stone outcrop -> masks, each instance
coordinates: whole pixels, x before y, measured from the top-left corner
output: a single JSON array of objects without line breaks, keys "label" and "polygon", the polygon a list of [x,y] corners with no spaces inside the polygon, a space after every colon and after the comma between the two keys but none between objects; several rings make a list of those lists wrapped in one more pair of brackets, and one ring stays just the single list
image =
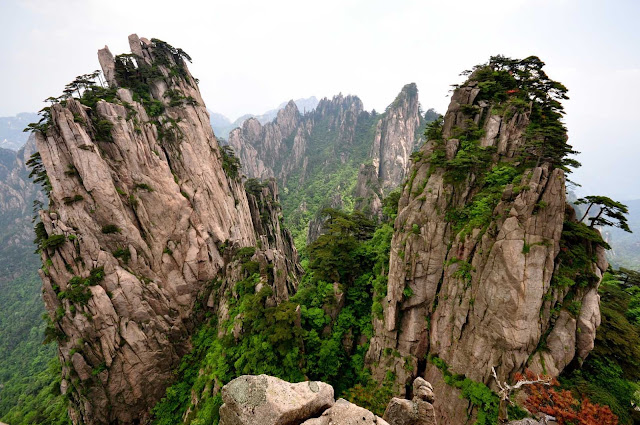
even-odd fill
[{"label": "stone outcrop", "polygon": [[418,376],[413,383],[413,399],[409,400],[397,398],[393,398],[389,403],[385,411],[383,418],[391,425],[436,425],[436,421],[434,408],[432,404],[435,400],[435,396],[433,392],[433,388],[431,384]]},{"label": "stone outcrop", "polygon": [[220,425],[297,425],[390,425],[385,421],[369,411],[343,399],[335,401],[333,388],[326,383],[312,381],[292,384],[277,378],[265,375],[257,376],[241,376],[230,382],[222,388],[222,396],[223,404],[220,408]]},{"label": "stone outcrop", "polygon": [[331,133],[332,143],[342,147],[341,152],[334,152],[335,156],[348,155],[349,147],[353,145],[357,122],[363,112],[362,102],[357,97],[337,95],[330,100],[326,98],[322,99],[313,111],[305,115],[301,115],[295,103],[291,101],[280,111],[272,122],[263,125],[255,118],[247,119],[241,127],[230,132],[228,142],[235,150],[243,165],[243,171],[248,177],[264,179],[270,177],[276,177],[281,186],[285,186],[288,179],[294,173],[299,174],[300,183],[304,182],[309,159],[316,147],[309,144],[315,141],[318,132]]},{"label": "stone outcrop", "polygon": [[[523,173],[520,181],[507,184],[485,222],[477,228],[470,219],[457,223],[455,214],[472,204],[481,187],[473,170],[452,183],[444,168],[435,163],[436,159],[452,160],[461,149],[460,135],[477,125],[481,131],[479,146],[491,153],[487,169],[500,162],[515,164],[525,142],[524,132],[530,122],[530,108],[511,109],[508,103],[500,109],[488,100],[476,100],[481,90],[472,76],[467,83],[455,90],[442,127],[441,140],[428,140],[417,155],[400,200],[392,243],[387,293],[382,302],[383,317],[374,319],[375,332],[367,357],[377,380],[382,381],[389,371],[395,373],[399,393],[416,376],[424,376],[442,396],[435,408],[440,423],[467,423],[469,402],[459,397],[459,391],[446,385],[440,370],[427,360],[427,355],[437,356],[448,365],[452,373],[462,373],[471,379],[491,385],[491,367],[495,366],[501,380],[527,368],[555,376],[572,361],[584,359],[592,347],[599,322],[597,283],[606,268],[606,260],[588,266],[596,281],[584,287],[576,285],[570,289],[552,284],[552,277],[561,265],[558,261],[564,222],[575,220],[565,202],[565,176],[563,171],[543,161]],[[602,248],[594,244],[589,248],[602,259]],[[544,340],[547,350],[537,349]]]},{"label": "stone outcrop", "polygon": [[[311,242],[314,241],[321,235],[325,232],[325,224],[328,216],[323,215],[321,210],[309,222],[307,236],[307,241]],[[343,202],[341,197],[339,193],[328,198],[325,202],[323,208],[337,209],[339,210],[343,208]]]},{"label": "stone outcrop", "polygon": [[222,399],[224,404],[220,408],[220,425],[239,425],[260,423],[266,425],[290,425],[302,423],[305,419],[316,416],[334,405],[334,392],[331,386],[322,382],[304,382],[292,384],[277,378],[265,375],[258,376],[242,376],[233,380],[222,388]]},{"label": "stone outcrop", "polygon": [[[231,160],[220,149],[209,124],[209,117],[195,82],[185,64],[184,52],[158,40],[149,41],[132,35],[129,40],[135,59],[113,57],[105,47],[98,56],[111,89],[94,90],[81,101],[71,98],[52,106],[49,129],[37,136],[37,147],[52,186],[49,209],[39,212],[46,234],[41,241],[43,297],[57,335],[64,378],[61,390],[69,396],[72,422],[85,424],[140,423],[147,419],[149,410],[164,394],[182,355],[190,349],[189,337],[207,306],[220,314],[219,295],[233,288],[233,254],[242,247],[257,247],[252,259],[277,271],[282,278],[274,282],[273,302],[285,299],[296,289],[299,267],[290,236],[280,227],[279,210],[272,201],[277,195],[274,184],[247,195]],[[214,288],[222,275],[222,287]]]},{"label": "stone outcrop", "polygon": [[424,141],[420,130],[423,128],[423,118],[420,112],[417,87],[415,82],[404,86],[394,101],[387,109],[383,117],[377,124],[373,143],[370,155],[383,191],[387,192],[397,187],[403,182],[410,163],[410,156]]},{"label": "stone outcrop", "polygon": [[371,412],[348,401],[343,399],[338,399],[332,407],[328,409],[318,418],[309,419],[301,424],[303,425],[390,425],[383,419],[375,415]]},{"label": "stone outcrop", "polygon": [[508,422],[508,425],[557,425],[557,421],[551,417],[547,417],[539,419],[526,418],[521,420],[513,421]]},{"label": "stone outcrop", "polygon": [[228,141],[237,154],[243,166],[243,171],[248,177],[264,179],[285,174],[294,167],[300,167],[305,148],[304,139],[304,126],[300,128],[301,116],[294,101],[290,101],[285,107],[278,112],[274,121],[263,125],[255,118],[251,118],[245,121],[241,127],[230,132]]}]

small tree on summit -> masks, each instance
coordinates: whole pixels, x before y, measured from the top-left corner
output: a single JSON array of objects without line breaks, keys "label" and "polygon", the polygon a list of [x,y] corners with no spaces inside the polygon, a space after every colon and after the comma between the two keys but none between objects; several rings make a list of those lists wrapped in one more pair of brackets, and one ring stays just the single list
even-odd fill
[{"label": "small tree on summit", "polygon": [[632,233],[632,232],[627,223],[627,218],[624,216],[629,213],[627,206],[621,203],[604,196],[589,196],[579,199],[574,203],[577,205],[581,205],[588,204],[587,209],[579,222],[583,222],[588,215],[593,206],[597,206],[601,209],[595,217],[589,217],[588,220],[592,223],[588,226],[592,228],[597,225],[600,226],[610,226],[619,228],[627,232]]}]

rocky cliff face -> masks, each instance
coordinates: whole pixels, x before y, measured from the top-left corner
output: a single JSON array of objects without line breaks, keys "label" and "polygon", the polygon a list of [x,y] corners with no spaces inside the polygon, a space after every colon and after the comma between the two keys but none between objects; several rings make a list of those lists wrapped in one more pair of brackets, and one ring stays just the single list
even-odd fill
[{"label": "rocky cliff face", "polygon": [[[459,397],[459,390],[447,386],[435,362],[427,362],[427,356],[435,356],[447,364],[451,372],[491,385],[491,366],[495,367],[502,380],[527,367],[555,376],[573,360],[584,359],[592,348],[600,317],[597,287],[607,265],[602,247],[588,240],[572,241],[570,228],[577,225],[571,209],[565,202],[565,175],[561,167],[549,159],[525,160],[523,154],[531,143],[530,131],[541,119],[533,102],[515,100],[518,90],[512,88],[512,97],[487,96],[487,86],[475,72],[463,86],[455,90],[443,124],[432,128],[430,139],[417,154],[401,198],[392,243],[387,293],[382,303],[383,315],[374,320],[375,333],[367,358],[379,382],[392,371],[400,392],[418,374],[432,382],[442,401],[436,406],[440,423],[466,424],[473,409],[468,400]],[[565,274],[567,264],[574,264],[562,256],[575,247],[574,242],[589,254],[579,273]],[[578,283],[580,276],[590,276]]]},{"label": "rocky cliff face", "polygon": [[378,175],[378,170],[374,164],[362,164],[359,170],[357,182],[354,195],[356,199],[355,208],[370,217],[374,218],[382,219],[382,200],[384,196]]},{"label": "rocky cliff face", "polygon": [[[370,154],[372,164],[364,164],[360,166],[355,192],[355,208],[364,212],[371,217],[382,219],[382,200],[385,195],[402,184],[409,169],[411,156],[424,141],[422,133],[427,122],[421,114],[416,84],[412,83],[405,86],[395,100],[387,109],[381,120],[376,123],[374,138]],[[431,122],[434,117],[429,117]]]},{"label": "rocky cliff face", "polygon": [[[384,194],[401,183],[405,176],[410,155],[422,141],[421,133],[426,122],[420,111],[416,85],[410,84],[404,87],[394,102],[382,114],[364,111],[362,101],[354,96],[335,95],[332,99],[322,99],[314,110],[301,115],[293,101],[278,113],[275,121],[263,125],[253,118],[246,120],[242,127],[232,131],[228,141],[240,158],[247,176],[259,178],[275,177],[283,191],[283,202],[288,225],[297,237],[313,242],[321,230],[322,222],[321,209],[338,204],[352,206],[367,211],[372,216],[380,216],[380,200]],[[361,166],[366,163],[368,172],[358,174]]]},{"label": "rocky cliff face", "polygon": [[[262,126],[275,120],[280,110],[285,109],[290,102],[284,102],[275,109],[270,110],[260,115],[246,114],[238,118],[233,122],[223,115],[210,112],[211,118],[211,124],[214,131],[218,138],[226,140],[229,138],[229,133],[234,129],[242,127],[245,121],[252,118],[256,119]],[[310,112],[318,105],[319,101],[315,96],[308,98],[303,98],[293,101],[298,109],[303,114]]]},{"label": "rocky cliff face", "polygon": [[22,273],[26,260],[33,258],[33,226],[31,222],[33,205],[34,200],[44,201],[44,195],[32,184],[28,176],[29,172],[25,163],[35,151],[35,136],[32,135],[24,146],[17,152],[0,148],[0,230],[0,259],[0,281],[9,279],[17,273]]},{"label": "rocky cliff face", "polygon": [[377,124],[371,152],[371,156],[382,190],[386,192],[395,188],[402,183],[408,170],[410,155],[424,142],[420,130],[424,119],[420,113],[417,87],[414,82],[405,86],[395,100],[388,108],[382,119]]},{"label": "rocky cliff face", "polygon": [[297,255],[288,234],[279,227],[279,209],[270,203],[277,195],[272,184],[248,195],[239,179],[236,161],[220,149],[209,124],[209,117],[195,81],[185,65],[186,53],[159,40],[148,41],[133,35],[129,37],[132,54],[114,58],[106,46],[98,56],[110,88],[87,87],[81,99],[69,98],[50,107],[50,125],[37,135],[37,147],[52,188],[49,208],[41,212],[40,245],[43,264],[43,295],[59,344],[59,355],[63,365],[63,390],[70,398],[73,423],[99,424],[144,422],[149,408],[162,397],[181,356],[189,350],[189,338],[204,304],[218,309],[218,294],[213,285],[239,248],[259,245],[255,257],[281,271],[282,278],[273,283],[275,301],[286,298],[295,290],[298,272]]},{"label": "rocky cliff face", "polygon": [[[242,127],[232,131],[229,136],[229,143],[238,154],[243,166],[243,171],[251,178],[277,177],[284,187],[290,174],[302,171],[299,181],[303,182],[309,161],[308,157],[318,150],[319,146],[310,146],[318,139],[313,137],[317,132],[331,133],[332,144],[342,147],[339,151],[327,152],[328,155],[348,155],[349,147],[353,145],[357,121],[363,110],[361,101],[356,97],[339,95],[330,100],[325,98],[321,100],[314,111],[304,116],[299,111],[295,103],[291,101],[279,111],[274,121],[263,125],[255,117],[245,121]],[[320,143],[327,144],[328,140],[319,140]]]},{"label": "rocky cliff face", "polygon": [[290,101],[285,108],[279,111],[274,121],[263,125],[255,118],[250,118],[244,122],[242,127],[231,131],[229,138],[229,143],[237,153],[243,166],[243,170],[248,177],[263,179],[280,175],[293,166],[299,165],[304,153],[304,144],[298,135],[301,116],[294,101]]},{"label": "rocky cliff face", "polygon": [[[358,143],[358,126],[366,122],[370,114],[364,113],[362,102],[357,97],[337,95],[332,99],[322,99],[313,112],[302,115],[292,100],[278,114],[275,121],[262,125],[254,117],[245,121],[242,127],[232,131],[229,136],[229,143],[238,153],[247,176],[257,178],[276,177],[282,182],[286,182],[288,176],[302,168],[302,182],[311,156],[319,149],[318,143],[336,145],[332,152],[324,152],[324,161],[332,161],[334,156],[344,163],[349,155],[353,155],[354,145]],[[387,191],[398,186],[404,179],[411,153],[423,142],[420,130],[425,121],[420,112],[416,85],[412,83],[405,86],[395,100],[384,113],[364,125],[373,124],[365,138],[373,137],[364,143],[371,149],[367,156],[372,161],[383,188]],[[320,140],[313,136],[323,132]]]}]

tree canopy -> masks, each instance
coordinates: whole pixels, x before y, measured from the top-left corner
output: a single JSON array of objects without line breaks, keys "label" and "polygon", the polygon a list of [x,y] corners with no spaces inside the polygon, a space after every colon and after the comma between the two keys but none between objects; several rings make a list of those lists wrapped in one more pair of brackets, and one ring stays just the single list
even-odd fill
[{"label": "tree canopy", "polygon": [[[599,226],[610,226],[619,228],[627,232],[632,233],[627,223],[627,218],[628,210],[627,206],[619,202],[613,200],[605,196],[597,196],[593,195],[578,199],[575,203],[577,205],[588,205],[587,209],[580,221],[584,221],[586,217],[590,222],[590,227]],[[587,217],[590,211],[593,206],[600,207],[599,211],[594,217]]]}]

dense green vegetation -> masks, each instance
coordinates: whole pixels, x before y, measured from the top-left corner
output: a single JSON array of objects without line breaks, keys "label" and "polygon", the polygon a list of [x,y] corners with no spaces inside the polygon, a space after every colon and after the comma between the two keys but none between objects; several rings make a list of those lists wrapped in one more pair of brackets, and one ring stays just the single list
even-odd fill
[{"label": "dense green vegetation", "polygon": [[[307,144],[305,168],[293,170],[284,181],[280,180],[283,211],[286,226],[293,234],[296,247],[302,252],[306,244],[310,221],[321,216],[320,212],[326,208],[337,208],[347,212],[353,212],[356,201],[354,193],[357,182],[359,169],[362,164],[371,163],[371,148],[374,140],[377,125],[393,107],[407,96],[417,96],[417,88],[413,85],[408,85],[388,108],[382,113],[362,111],[357,117],[340,111],[341,106],[328,103],[322,111],[316,110],[307,116],[314,122]],[[425,113],[420,112],[422,124],[416,128],[416,141],[424,131],[424,126],[439,116],[434,110],[430,109]],[[293,143],[293,136],[284,143]],[[344,122],[340,122],[339,118],[344,114]],[[351,136],[349,129],[350,125],[354,130]],[[276,164],[275,169],[279,169],[282,164]]]},{"label": "dense green vegetation", "polygon": [[[381,300],[386,293],[390,246],[400,191],[391,192],[383,203],[387,220],[376,224],[354,209],[353,193],[360,164],[366,161],[379,114],[363,112],[357,119],[355,136],[349,144],[337,138],[327,116],[320,117],[312,132],[307,170],[290,175],[283,190],[284,217],[301,249],[306,272],[294,297],[277,305],[268,301],[273,294],[269,286],[278,271],[254,261],[255,247],[239,249],[234,256],[243,278],[223,292],[221,279],[210,283],[212,290],[228,301],[229,318],[220,322],[210,313],[192,338],[193,351],[182,358],[176,381],[153,411],[156,424],[181,424],[185,415],[191,424],[217,424],[221,386],[240,375],[265,373],[291,381],[320,380],[333,384],[335,392],[381,415],[392,393],[392,374],[383,382],[372,382],[363,360],[372,334],[372,318],[382,316]],[[525,133],[527,143],[514,162],[501,162],[494,148],[481,146],[483,116],[478,124],[470,119],[452,133],[461,146],[454,158],[446,160],[442,118],[435,117],[425,134],[436,146],[429,159],[419,151],[413,156],[414,162],[429,160],[432,172],[439,167],[445,170],[445,181],[455,188],[473,176],[478,189],[469,203],[445,214],[457,237],[464,237],[474,229],[486,231],[507,185],[513,185],[515,194],[524,189],[525,170],[546,161],[562,169],[579,164],[566,157],[574,152],[567,142],[560,101],[566,98],[566,89],[542,72],[543,63],[534,57],[520,61],[494,56],[489,63],[475,68],[473,75],[481,89],[478,99],[491,102],[493,111],[507,118],[527,110],[531,122]],[[34,274],[12,283],[9,295],[0,299],[0,418],[12,424],[67,424],[66,398],[60,394],[60,366],[54,358],[54,347],[41,345],[47,327],[39,318],[43,310],[36,290],[40,283]],[[640,355],[640,277],[630,272],[607,274],[601,288],[603,321],[593,354],[582,365],[567,372],[561,382],[597,403],[609,405],[624,424],[639,420],[630,403],[639,403]],[[625,228],[623,205],[598,196],[587,201],[608,207],[587,225],[566,220],[551,290],[576,291],[596,284],[598,279],[592,270],[595,246],[608,247],[592,225],[617,223]],[[133,90],[134,98],[143,105],[163,140],[174,141],[181,139],[176,121],[160,121],[164,109],[196,102],[178,91],[167,91],[168,103],[149,97],[149,83],[163,77],[156,65],[168,66],[171,76],[188,77],[182,63],[189,56],[159,40],[153,40],[159,53],[156,64],[138,69],[131,54],[118,56],[116,63],[117,80]],[[441,358],[431,357],[427,360],[440,369],[446,383],[458,389],[475,409],[476,425],[497,424],[499,399],[486,385],[451,372]],[[69,85],[61,102],[77,93],[81,103],[94,109],[99,99],[115,101],[115,91],[94,84],[95,75],[81,76]],[[58,296],[79,305],[88,302],[88,288],[103,279],[104,270],[97,268],[85,280],[75,276]],[[36,242],[39,250],[54,249],[69,241],[62,235],[47,235],[41,223],[36,225]],[[90,112],[91,130],[97,141],[111,142],[112,124]],[[327,217],[325,233],[305,248],[309,221],[319,215]],[[238,178],[239,162],[229,148],[220,149],[223,169],[230,178]],[[37,153],[31,158],[32,176],[47,189],[50,185]],[[472,265],[454,258],[450,262],[459,264],[458,277],[470,281]],[[415,174],[407,180],[410,192],[421,193],[427,181],[415,182]],[[132,255],[128,249],[119,248],[112,253],[126,265]],[[49,111],[45,109],[43,122],[30,126],[36,131],[47,131]],[[120,232],[118,226],[106,223],[100,230],[106,235]],[[335,194],[340,196],[341,210],[326,208]],[[247,181],[248,192],[261,190],[261,182]],[[577,314],[581,308],[569,302],[560,307]],[[19,315],[27,305],[28,320],[20,322]],[[135,189],[153,191],[149,185],[140,183]],[[465,111],[470,115],[478,111],[471,105]],[[410,231],[418,235],[421,229],[414,224]],[[69,197],[69,202],[80,202],[83,198]],[[523,413],[512,410],[512,419]],[[405,297],[413,295],[407,287]],[[199,401],[192,405],[194,394]]]},{"label": "dense green vegetation", "polygon": [[[429,356],[428,361],[434,365],[442,372],[444,382],[451,386],[460,390],[462,398],[467,399],[471,405],[477,409],[476,414],[476,419],[474,425],[491,425],[499,423],[499,414],[500,398],[491,389],[481,382],[474,381],[461,374],[455,374],[449,371],[449,367],[443,360],[436,356]],[[524,411],[516,406],[510,406],[509,411],[509,419],[520,419],[526,416]]]},{"label": "dense green vegetation", "polygon": [[[41,296],[41,281],[37,272],[40,262],[39,257],[34,254],[33,235],[31,228],[31,211],[30,204],[38,199],[38,191],[15,187],[24,197],[25,206],[9,206],[0,216],[0,421],[13,425],[34,424],[68,424],[65,398],[60,395],[60,367],[57,361],[55,346],[42,344],[47,323],[42,318],[45,311]],[[31,178],[43,187],[45,194],[51,188],[39,155],[35,153],[28,161],[32,168]],[[40,245],[46,241],[48,237],[41,223],[37,228]],[[28,172],[22,168],[13,171],[20,173],[21,181],[28,181]],[[60,240],[48,239],[47,246],[59,244]],[[36,201],[36,208],[41,204]],[[13,163],[6,166],[13,167]]]},{"label": "dense green vegetation", "polygon": [[[377,227],[358,212],[348,213],[328,209],[324,213],[329,216],[328,231],[308,247],[309,259],[304,261],[309,272],[304,276],[296,295],[289,300],[271,308],[265,301],[272,294],[268,285],[256,292],[256,286],[262,277],[268,278],[272,270],[261,270],[251,259],[254,250],[244,249],[235,254],[245,276],[227,295],[230,307],[230,319],[221,324],[213,317],[203,325],[193,338],[194,350],[184,358],[180,367],[178,383],[168,389],[166,397],[154,409],[157,424],[177,424],[190,406],[192,392],[202,397],[197,407],[191,414],[192,424],[217,423],[217,411],[221,401],[218,393],[212,391],[239,375],[264,373],[292,381],[308,379],[325,381],[333,385],[337,395],[346,394],[355,384],[367,385],[369,378],[364,367],[364,358],[372,332],[371,312],[374,287],[387,270],[392,229],[388,222]],[[371,392],[349,392],[352,399],[368,397],[371,401]],[[375,409],[379,414],[386,405],[388,398],[382,397]],[[234,335],[234,328],[242,330]],[[224,335],[217,334],[222,328]]]},{"label": "dense green vegetation", "polygon": [[[446,217],[453,225],[454,234],[462,238],[474,229],[481,229],[481,236],[492,221],[493,212],[500,201],[505,188],[509,184],[513,185],[513,191],[516,195],[527,187],[521,186],[526,170],[546,162],[567,171],[580,164],[567,156],[576,153],[567,142],[566,129],[562,121],[563,107],[560,101],[568,98],[566,89],[562,84],[548,78],[543,70],[544,64],[536,56],[520,60],[496,56],[490,59],[488,63],[480,65],[467,72],[480,90],[475,102],[486,101],[490,106],[490,113],[500,115],[505,120],[511,119],[517,114],[527,114],[529,123],[526,129],[524,146],[514,159],[498,156],[494,146],[481,146],[480,141],[484,135],[483,125],[490,114],[481,114],[481,108],[475,105],[464,105],[460,111],[468,117],[460,126],[453,127],[451,137],[458,140],[459,147],[455,156],[447,160],[442,119],[432,122],[427,129],[426,137],[433,142],[434,149],[428,157],[421,151],[414,155],[415,162],[428,161],[430,168],[429,175],[437,169],[443,169],[445,182],[457,188],[460,184],[470,182],[476,188],[475,195],[468,204],[446,211]],[[415,174],[406,182],[410,190],[416,195],[422,192],[427,182],[414,182]]]},{"label": "dense green vegetation", "polygon": [[66,410],[66,398],[60,394],[60,381],[61,373],[54,345],[43,345],[46,321],[42,320],[44,308],[40,294],[41,282],[37,274],[38,260],[35,255],[28,255],[29,262],[21,263],[27,270],[11,281],[0,282],[1,295],[0,300],[0,375],[0,421],[15,425],[30,425],[43,424],[60,425],[69,423]]},{"label": "dense green vegetation", "polygon": [[573,368],[565,371],[560,381],[565,388],[571,389],[597,403],[609,406],[623,424],[640,423],[640,413],[631,406],[640,404],[640,275],[631,271],[620,271],[606,274],[600,287],[602,322],[596,335],[595,347],[580,368]]},{"label": "dense green vegetation", "polygon": [[608,244],[604,241],[598,231],[592,229],[583,223],[579,223],[571,220],[565,220],[560,243],[561,249],[556,259],[558,266],[552,278],[552,288],[571,288],[575,286],[581,288],[585,288],[597,284],[599,279],[595,274],[592,268],[593,260],[595,256],[595,247],[599,245],[606,249],[609,248]]},{"label": "dense green vegetation", "polygon": [[486,100],[492,103],[493,112],[501,115],[506,119],[513,117],[515,113],[529,112],[529,124],[525,132],[526,142],[521,152],[520,158],[526,167],[536,166],[547,161],[553,166],[570,172],[570,167],[576,167],[580,164],[569,156],[576,153],[567,142],[566,128],[562,120],[564,109],[561,101],[568,99],[566,86],[549,78],[543,69],[545,65],[538,57],[531,56],[521,60],[508,58],[501,56],[492,56],[488,63],[476,66],[471,74],[471,78],[478,82],[480,92],[475,101]]},{"label": "dense green vegetation", "polygon": [[[334,197],[339,197],[341,209],[348,212],[353,211],[354,201],[354,193],[360,165],[368,160],[369,151],[374,138],[375,125],[382,118],[382,114],[363,112],[358,116],[353,141],[349,143],[337,136],[339,130],[331,125],[331,111],[328,111],[316,121],[308,144],[309,148],[306,154],[308,158],[308,168],[303,176],[303,170],[296,170],[288,177],[281,194],[283,211],[286,226],[292,231],[297,249],[303,249],[306,243],[309,221],[318,215],[323,208],[332,207],[331,203]],[[348,158],[344,164],[340,159],[344,157]]]}]

